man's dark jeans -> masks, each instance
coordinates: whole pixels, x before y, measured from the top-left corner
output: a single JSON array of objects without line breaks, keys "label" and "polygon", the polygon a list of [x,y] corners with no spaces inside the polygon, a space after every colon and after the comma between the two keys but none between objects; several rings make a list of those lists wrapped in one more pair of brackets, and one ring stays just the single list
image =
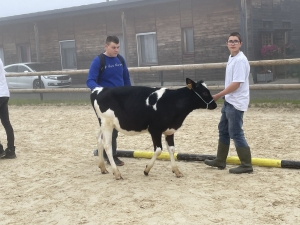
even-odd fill
[{"label": "man's dark jeans", "polygon": [[223,143],[227,145],[230,145],[230,139],[233,139],[236,148],[237,147],[248,147],[248,144],[244,136],[244,132],[242,128],[243,124],[243,118],[244,112],[242,111],[237,110],[234,106],[229,103],[225,101],[221,111],[222,115],[218,126],[219,132],[219,140]]}]

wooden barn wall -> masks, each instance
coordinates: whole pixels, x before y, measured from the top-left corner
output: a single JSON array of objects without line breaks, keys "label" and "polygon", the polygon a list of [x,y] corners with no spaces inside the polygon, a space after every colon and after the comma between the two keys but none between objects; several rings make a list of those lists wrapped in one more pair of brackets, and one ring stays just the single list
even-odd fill
[{"label": "wooden barn wall", "polygon": [[38,25],[39,33],[39,44],[40,58],[40,62],[44,62],[47,63],[52,66],[53,69],[61,69],[60,52],[60,48],[58,35],[57,28],[57,20],[55,19],[51,19],[47,20],[39,21]]},{"label": "wooden barn wall", "polygon": [[58,39],[59,41],[68,40],[73,40],[75,39],[74,26],[74,18],[72,17],[65,17],[63,18],[57,18],[56,23],[57,21],[57,27]]},{"label": "wooden barn wall", "polygon": [[155,32],[156,30],[156,17],[155,6],[153,5],[150,6],[137,8],[138,9],[133,9],[132,12],[134,16],[134,25],[136,33],[140,33]]},{"label": "wooden barn wall", "polygon": [[3,27],[0,26],[0,46],[3,47],[3,38],[1,34],[3,34],[4,30],[3,32]]},{"label": "wooden barn wall", "polygon": [[127,50],[127,56],[128,56],[127,60],[127,64],[130,66],[134,66],[138,65],[137,47],[136,40],[136,36],[137,30],[136,32],[135,17],[136,17],[134,9],[129,9],[125,11],[124,11],[126,22],[126,30]]},{"label": "wooden barn wall", "polygon": [[[185,1],[180,1],[180,25],[181,29],[191,28],[194,30],[193,24],[192,5],[192,0],[187,0]],[[182,53],[182,64],[194,64],[195,62],[195,56],[194,52],[192,53],[184,53],[184,50]],[[193,70],[186,70],[184,71],[183,72],[183,77],[186,78],[188,78],[187,77],[195,80],[195,71]],[[181,47],[183,50],[183,43],[181,43]],[[181,33],[181,38],[182,40],[183,36]]]},{"label": "wooden barn wall", "polygon": [[[221,0],[213,0],[215,1],[205,0],[200,1],[194,0],[192,2],[194,31],[195,49],[195,63],[201,63],[222,62],[227,61],[229,53],[226,45],[226,41],[229,34],[234,31],[240,31],[240,11],[238,1],[234,0],[229,0],[225,1]],[[224,80],[224,70],[211,69],[209,70],[202,70],[196,71],[196,79],[211,80]]]},{"label": "wooden barn wall", "polygon": [[[287,0],[283,1],[275,0],[252,0],[251,16],[250,20],[252,24],[252,28],[253,58],[259,60],[264,58],[261,55],[260,50],[262,46],[261,31],[263,28],[263,21],[268,20],[273,22],[273,28],[278,29],[282,29],[283,27],[282,22],[287,21],[291,23],[292,31],[289,32],[291,38],[289,41],[297,46],[297,51],[287,57],[294,58],[300,57],[300,22],[299,18],[300,4],[300,0]],[[285,76],[284,71],[289,68],[280,68],[276,67],[276,77]],[[264,68],[262,67],[254,67],[254,75]],[[282,42],[278,44],[283,44]]]},{"label": "wooden barn wall", "polygon": [[261,42],[261,33],[260,31],[263,27],[263,20],[269,20],[273,22],[273,27],[277,29],[283,28],[281,23],[284,21],[290,21],[292,29],[291,34],[291,40],[294,44],[298,44],[300,39],[300,31],[299,26],[300,22],[299,18],[300,4],[300,0],[288,0],[284,1],[272,0],[252,0],[252,7],[251,18],[253,26],[253,39],[255,55],[255,58],[262,59],[260,54]]},{"label": "wooden barn wall", "polygon": [[[252,5],[251,1],[247,1],[247,23],[248,41],[248,60],[255,60],[254,55],[254,49],[253,34],[254,36],[253,29],[253,24],[251,19],[252,13]],[[245,36],[244,38],[246,38]]]},{"label": "wooden barn wall", "polygon": [[93,58],[98,55],[103,51],[105,42],[106,34],[106,21],[105,14],[90,14],[84,15],[74,17],[74,26],[75,40],[77,55],[77,69],[87,69],[90,65]]},{"label": "wooden barn wall", "polygon": [[296,57],[300,57],[300,21],[299,17],[300,7],[300,0],[296,0],[298,1],[292,1],[291,4],[291,14],[292,28],[291,43],[294,43],[296,46],[297,44],[297,49],[293,56]]},{"label": "wooden barn wall", "polygon": [[[180,6],[179,1],[178,3],[170,4],[167,3],[158,5],[156,7],[156,21],[157,43],[157,51],[158,55],[159,65],[175,65],[182,64],[182,44],[181,39],[180,16]],[[182,71],[164,71],[163,73],[165,80],[173,80],[174,82],[178,81],[182,81]]]},{"label": "wooden barn wall", "polygon": [[260,13],[262,2],[261,0],[252,0],[252,8],[251,17],[253,33],[252,39],[253,41],[253,54],[255,58],[261,58],[260,52],[261,42],[261,35],[259,29],[262,28],[262,20],[264,16]]},{"label": "wooden barn wall", "polygon": [[[156,32],[157,36],[158,54],[159,65],[170,65],[215,62],[222,62],[227,59],[228,53],[224,43],[227,36],[230,31],[239,29],[239,11],[236,0],[231,0],[225,3],[221,0],[217,0],[213,5],[209,0],[200,1],[194,0],[188,0],[184,1],[177,1],[172,4],[158,4],[150,6],[124,10],[126,21],[126,29],[127,53],[128,57],[127,62],[128,66],[133,67],[138,65],[136,34],[150,32]],[[60,48],[59,41],[70,40],[75,40],[77,56],[77,69],[84,69],[89,68],[92,59],[104,49],[105,39],[107,35],[122,35],[122,28],[121,11],[113,11],[115,12],[97,13],[75,16],[66,16],[59,18],[38,21],[40,58],[41,62],[46,62],[52,65],[54,69],[61,69],[60,52]],[[5,52],[5,60],[7,64],[17,62],[16,51],[16,43],[30,43],[31,47],[32,61],[36,61],[36,52],[33,25],[28,23],[26,26],[22,25],[11,25],[12,29],[1,36]],[[180,71],[164,72],[164,78],[168,80],[182,81],[184,77],[190,77],[194,79],[217,79],[224,74],[219,74],[214,71],[198,71],[196,77],[194,71]],[[182,28],[194,28],[194,36],[195,52],[191,54],[183,54],[182,37]],[[145,75],[150,79],[159,79],[159,73]],[[12,47],[8,48],[10,40]],[[146,79],[144,74],[142,80]],[[22,36],[21,33],[27,34]]]},{"label": "wooden barn wall", "polygon": [[17,52],[15,36],[15,30],[13,26],[7,25],[5,25],[1,27],[1,29],[2,45],[4,53],[5,60],[5,65],[15,63],[17,62]]}]

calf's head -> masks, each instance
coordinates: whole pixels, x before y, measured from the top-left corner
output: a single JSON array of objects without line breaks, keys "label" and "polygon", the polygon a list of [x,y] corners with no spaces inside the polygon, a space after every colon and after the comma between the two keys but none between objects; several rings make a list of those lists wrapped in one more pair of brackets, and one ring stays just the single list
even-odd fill
[{"label": "calf's head", "polygon": [[186,78],[186,82],[187,88],[188,88],[196,94],[199,98],[200,104],[200,108],[206,108],[211,110],[216,108],[217,106],[216,102],[214,101],[212,96],[207,88],[205,83],[202,80],[197,82],[197,83],[192,80],[188,78]]}]

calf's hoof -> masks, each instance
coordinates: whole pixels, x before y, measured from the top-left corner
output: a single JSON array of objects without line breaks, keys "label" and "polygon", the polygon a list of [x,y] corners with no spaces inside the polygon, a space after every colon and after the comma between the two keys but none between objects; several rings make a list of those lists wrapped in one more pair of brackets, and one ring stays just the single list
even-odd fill
[{"label": "calf's hoof", "polygon": [[114,175],[116,180],[122,180],[123,179],[121,175],[121,174],[118,169],[114,170],[113,171],[113,175]]},{"label": "calf's hoof", "polygon": [[175,173],[176,177],[179,178],[183,177],[183,174],[177,169],[171,171],[174,173]]},{"label": "calf's hoof", "polygon": [[114,174],[115,175],[115,179],[118,180],[123,180],[122,176],[121,175],[121,174],[116,175]]},{"label": "calf's hoof", "polygon": [[106,169],[102,171],[101,169],[101,172],[103,174],[108,174],[109,173]]},{"label": "calf's hoof", "polygon": [[144,175],[147,176],[148,176],[150,170],[148,168],[147,170],[148,166],[146,164],[146,169],[144,171]]},{"label": "calf's hoof", "polygon": [[123,180],[122,176],[118,176],[120,177],[116,177],[116,180]]},{"label": "calf's hoof", "polygon": [[179,178],[183,177],[183,174],[181,173],[177,174],[176,173],[176,177]]}]

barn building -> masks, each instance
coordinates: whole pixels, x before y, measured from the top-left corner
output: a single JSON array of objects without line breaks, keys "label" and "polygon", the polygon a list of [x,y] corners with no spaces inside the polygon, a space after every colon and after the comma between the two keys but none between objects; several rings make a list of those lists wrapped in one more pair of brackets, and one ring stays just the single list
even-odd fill
[{"label": "barn building", "polygon": [[[117,35],[121,42],[121,53],[126,60],[129,67],[140,67],[144,66],[213,63],[227,61],[228,51],[225,43],[229,32],[238,31],[243,35],[243,51],[247,56],[249,60],[256,60],[263,59],[261,52],[262,47],[273,44],[279,46],[284,54],[281,53],[270,57],[285,57],[295,58],[300,56],[300,22],[299,18],[300,0],[159,0],[119,0],[34,13],[7,17],[0,17],[0,56],[5,65],[21,62],[41,62],[49,64],[55,70],[88,69],[93,58],[103,51],[106,35]],[[224,70],[217,69],[213,70],[163,72],[164,80],[169,81],[183,83],[186,76],[196,80],[224,80]],[[132,73],[135,84],[143,84],[159,79],[161,73],[144,74]],[[77,77],[78,82],[84,81],[85,75]],[[262,68],[252,68],[257,70]]]}]

